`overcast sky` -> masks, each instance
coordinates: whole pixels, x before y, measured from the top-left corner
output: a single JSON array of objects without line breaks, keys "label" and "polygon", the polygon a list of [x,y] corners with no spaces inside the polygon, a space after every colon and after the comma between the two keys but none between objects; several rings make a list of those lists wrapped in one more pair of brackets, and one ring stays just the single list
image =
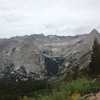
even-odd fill
[{"label": "overcast sky", "polygon": [[18,35],[38,34],[41,33],[48,34],[67,35],[81,34],[87,32],[91,31],[92,28],[98,28],[96,29],[100,30],[100,0],[0,0],[0,37],[10,37]]}]

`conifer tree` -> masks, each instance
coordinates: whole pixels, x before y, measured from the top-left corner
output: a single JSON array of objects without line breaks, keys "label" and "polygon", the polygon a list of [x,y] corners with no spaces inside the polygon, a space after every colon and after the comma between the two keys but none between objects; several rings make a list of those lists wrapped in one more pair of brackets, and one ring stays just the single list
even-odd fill
[{"label": "conifer tree", "polygon": [[95,39],[94,42],[93,49],[92,47],[93,53],[92,54],[91,61],[89,69],[90,70],[90,74],[94,76],[100,74],[100,46],[97,39]]}]

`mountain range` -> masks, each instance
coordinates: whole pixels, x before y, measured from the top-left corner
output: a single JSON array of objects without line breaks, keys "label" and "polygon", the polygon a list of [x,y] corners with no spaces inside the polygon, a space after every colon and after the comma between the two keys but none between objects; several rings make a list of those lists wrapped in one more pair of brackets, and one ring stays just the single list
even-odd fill
[{"label": "mountain range", "polygon": [[79,71],[84,69],[87,68],[91,61],[91,58],[94,41],[96,38],[100,43],[100,36],[99,32],[95,29],[93,29],[90,33],[82,35],[70,36],[61,36],[51,35],[45,36],[42,34],[38,35],[34,35],[18,37],[13,37],[9,39],[0,39],[0,76],[2,79],[2,73],[5,72],[5,68],[6,69],[12,65],[14,66],[14,70],[10,73],[14,73],[14,71],[16,71],[21,74],[21,73],[22,68],[28,75],[34,74],[36,78],[37,79],[52,78],[56,78],[62,75],[67,75],[71,70],[72,69],[77,68]]}]

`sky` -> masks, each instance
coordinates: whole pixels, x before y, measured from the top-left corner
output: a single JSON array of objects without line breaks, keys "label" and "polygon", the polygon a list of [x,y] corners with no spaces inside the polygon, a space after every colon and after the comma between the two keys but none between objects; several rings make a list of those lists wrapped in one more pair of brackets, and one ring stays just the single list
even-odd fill
[{"label": "sky", "polygon": [[33,34],[40,34],[42,33],[46,35],[70,35],[83,34],[89,32],[94,28],[100,30],[100,0],[0,0],[0,38],[16,36],[28,35]]}]

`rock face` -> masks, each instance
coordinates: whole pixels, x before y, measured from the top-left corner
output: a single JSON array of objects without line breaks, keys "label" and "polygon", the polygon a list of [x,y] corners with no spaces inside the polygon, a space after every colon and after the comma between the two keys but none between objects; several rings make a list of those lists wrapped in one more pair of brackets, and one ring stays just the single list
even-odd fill
[{"label": "rock face", "polygon": [[[45,36],[41,34],[39,35],[35,35],[19,37],[15,37],[8,39],[0,39],[0,73],[2,73],[6,68],[8,66],[11,64],[15,65],[14,66],[14,70],[17,71],[23,66],[25,69],[26,73],[30,74],[31,73],[37,74],[38,73],[37,77],[40,79],[44,78],[44,76],[49,77],[57,76],[62,75],[65,73],[69,72],[71,68],[77,68],[80,70],[81,70],[87,67],[91,61],[91,56],[93,43],[95,38],[97,38],[99,42],[100,38],[100,34],[94,29],[90,34],[81,35],[70,37],[72,36]],[[2,78],[2,75],[1,76]]]}]

